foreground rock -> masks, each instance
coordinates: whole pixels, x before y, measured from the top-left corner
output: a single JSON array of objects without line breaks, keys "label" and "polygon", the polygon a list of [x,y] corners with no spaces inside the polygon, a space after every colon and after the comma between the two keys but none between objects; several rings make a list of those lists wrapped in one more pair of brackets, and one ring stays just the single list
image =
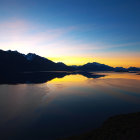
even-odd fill
[{"label": "foreground rock", "polygon": [[67,140],[140,140],[140,112],[136,113],[121,115],[115,116],[110,118],[106,121],[103,124],[100,128],[96,129],[93,131],[84,134],[78,135],[80,136],[75,136],[64,139]]}]

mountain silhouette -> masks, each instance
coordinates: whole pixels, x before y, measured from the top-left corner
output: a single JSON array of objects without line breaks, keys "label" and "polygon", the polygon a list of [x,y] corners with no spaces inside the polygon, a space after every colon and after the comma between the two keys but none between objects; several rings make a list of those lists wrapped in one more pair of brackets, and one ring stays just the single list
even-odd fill
[{"label": "mountain silhouette", "polygon": [[52,61],[38,55],[30,53],[26,55],[24,54],[22,54],[16,51],[6,51],[0,50],[0,72],[17,72],[34,71],[47,71],[66,70],[70,70],[71,68],[62,63],[56,63]]},{"label": "mountain silhouette", "polygon": [[128,72],[128,69],[121,67],[116,67],[115,70],[115,72]]},{"label": "mountain silhouette", "polygon": [[128,71],[140,71],[140,68],[134,67],[130,67],[129,66]]},{"label": "mountain silhouette", "polygon": [[80,70],[93,71],[112,71],[115,69],[112,67],[104,64],[96,63],[98,62],[94,62],[92,63],[88,63],[84,65],[79,67]]},{"label": "mountain silhouette", "polygon": [[7,73],[14,73],[29,72],[33,72],[50,71],[114,71],[119,72],[136,71],[140,71],[140,68],[132,67],[128,68],[128,69],[121,67],[117,67],[115,68],[104,64],[96,63],[98,62],[88,63],[81,66],[68,66],[61,62],[56,63],[46,58],[40,56],[33,53],[28,53],[27,55],[20,53],[16,51],[12,51],[10,50],[6,51],[0,50],[0,74]]}]

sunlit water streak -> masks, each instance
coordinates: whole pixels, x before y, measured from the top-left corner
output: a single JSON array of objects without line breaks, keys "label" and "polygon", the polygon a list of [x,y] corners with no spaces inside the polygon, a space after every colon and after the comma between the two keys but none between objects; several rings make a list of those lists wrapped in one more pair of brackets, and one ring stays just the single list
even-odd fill
[{"label": "sunlit water streak", "polygon": [[107,76],[95,79],[93,78],[88,78],[78,74],[76,75],[68,75],[62,78],[56,78],[46,83],[40,84],[29,84],[7,85],[0,85],[0,133],[4,139],[20,139],[20,140],[24,139],[28,140],[29,139],[54,139],[60,137],[71,135],[83,132],[99,127],[102,122],[107,118],[113,115],[124,113],[128,113],[133,112],[140,111],[140,75],[136,75],[135,73],[116,73],[101,73]]}]

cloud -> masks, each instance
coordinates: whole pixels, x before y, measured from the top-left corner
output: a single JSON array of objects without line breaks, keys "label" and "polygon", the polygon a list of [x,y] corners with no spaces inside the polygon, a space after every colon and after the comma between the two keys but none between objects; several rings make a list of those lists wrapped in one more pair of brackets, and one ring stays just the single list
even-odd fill
[{"label": "cloud", "polygon": [[[80,55],[81,57],[81,55],[86,56],[90,56],[92,54],[96,54],[94,55],[101,54],[105,54],[103,55],[107,54],[107,55],[112,53],[113,52],[108,50],[112,49],[117,48],[121,49],[119,48],[123,48],[127,47],[126,48],[130,46],[130,47],[135,45],[139,45],[140,43],[140,42],[129,43],[125,44],[126,43],[119,44],[113,45],[115,44],[110,45],[112,44],[105,45],[107,44],[99,43],[90,43],[92,44],[88,43],[81,43],[71,40],[56,40],[58,41],[48,43],[43,46],[42,47],[47,49],[48,47],[49,51],[48,49],[48,52],[44,52],[43,55],[44,56],[48,56],[50,57],[53,53],[56,56],[76,56]],[[122,52],[120,51],[120,49],[118,52],[117,50],[117,54]],[[122,53],[125,55],[124,52]],[[49,49],[49,48],[53,48],[51,49]],[[127,51],[125,52],[126,54],[127,52]],[[106,50],[108,51],[105,51]]]},{"label": "cloud", "polygon": [[[10,49],[14,50],[18,50],[24,53],[27,53],[27,50],[31,52],[32,52],[35,50],[41,50],[44,45],[49,43],[54,42],[60,38],[62,36],[72,31],[75,27],[59,28],[52,29],[52,28],[35,25],[28,22],[27,21],[19,20],[15,19],[17,20],[12,20],[4,22],[0,24],[0,37],[1,35],[0,42],[0,48],[5,50]],[[42,51],[44,51],[43,49]]]},{"label": "cloud", "polygon": [[[76,34],[74,33],[80,32],[86,30],[90,30],[86,28],[82,28],[81,30],[81,26],[71,26],[63,28],[50,28],[49,26],[45,25],[41,25],[29,22],[25,20],[19,19],[10,19],[8,20],[0,23],[0,49],[7,50],[11,49],[12,50],[17,50],[23,53],[27,53],[31,52],[36,53],[40,55],[45,57],[49,57],[74,56],[81,56],[86,57],[90,56],[94,57],[105,56],[110,56],[122,54],[120,53],[110,52],[109,49],[114,48],[129,47],[137,45],[140,45],[140,42],[134,42],[117,44],[102,42],[92,42],[92,41],[87,43],[83,38],[79,39],[80,40],[75,39]],[[127,54],[128,53],[123,53],[123,55]],[[105,50],[109,50],[106,53]]]}]

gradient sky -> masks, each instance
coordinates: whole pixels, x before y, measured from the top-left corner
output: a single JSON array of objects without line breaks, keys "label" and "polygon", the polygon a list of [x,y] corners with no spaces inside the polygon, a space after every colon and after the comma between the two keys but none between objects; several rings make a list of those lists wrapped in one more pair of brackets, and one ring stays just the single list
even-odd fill
[{"label": "gradient sky", "polygon": [[61,61],[69,65],[80,65],[85,63],[94,61],[106,64],[113,66],[125,66],[123,67],[135,66],[140,67],[140,0],[0,0],[0,49],[5,50],[17,50],[22,53],[28,54],[29,52],[34,53],[50,59],[56,62]]}]

